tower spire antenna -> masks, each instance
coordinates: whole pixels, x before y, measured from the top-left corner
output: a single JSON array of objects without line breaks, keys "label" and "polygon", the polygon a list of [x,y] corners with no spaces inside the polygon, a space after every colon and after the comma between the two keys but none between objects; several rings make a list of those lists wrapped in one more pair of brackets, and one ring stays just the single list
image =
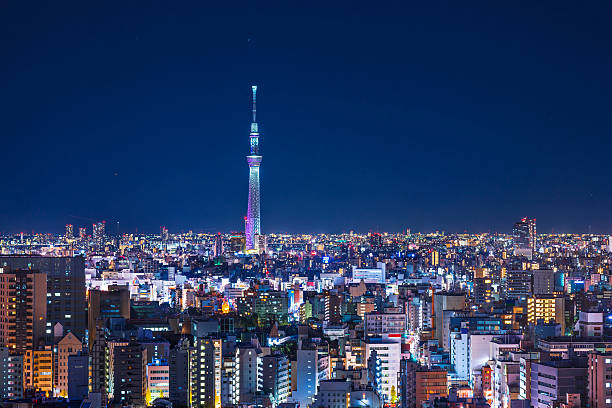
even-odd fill
[{"label": "tower spire antenna", "polygon": [[252,84],[252,101],[253,105],[252,109],[253,121],[251,124],[250,141],[250,153],[247,157],[247,161],[249,166],[249,189],[247,213],[245,226],[246,246],[247,250],[255,249],[258,244],[261,231],[260,196],[260,191],[259,170],[262,158],[259,152],[259,136],[258,125],[256,121],[256,96],[257,86]]},{"label": "tower spire antenna", "polygon": [[258,86],[254,85],[252,87],[252,102],[253,100],[252,107],[252,112],[253,118],[252,122],[255,123],[256,123],[256,97],[257,87]]}]

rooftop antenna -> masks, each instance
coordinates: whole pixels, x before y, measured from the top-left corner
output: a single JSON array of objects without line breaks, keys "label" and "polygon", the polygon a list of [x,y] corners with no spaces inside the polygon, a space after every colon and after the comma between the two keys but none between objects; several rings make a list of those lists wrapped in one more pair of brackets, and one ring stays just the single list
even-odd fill
[{"label": "rooftop antenna", "polygon": [[256,95],[257,87],[258,86],[254,85],[252,87],[252,95],[253,105],[252,112],[253,118],[252,122],[255,123],[256,123]]}]

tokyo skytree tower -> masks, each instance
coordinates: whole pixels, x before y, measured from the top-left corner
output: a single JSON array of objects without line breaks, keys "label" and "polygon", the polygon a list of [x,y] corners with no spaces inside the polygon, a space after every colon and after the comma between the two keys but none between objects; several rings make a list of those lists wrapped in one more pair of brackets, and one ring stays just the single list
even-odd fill
[{"label": "tokyo skytree tower", "polygon": [[256,121],[256,96],[257,86],[252,85],[252,119],[250,135],[250,155],[246,156],[249,167],[249,183],[248,206],[245,228],[246,242],[246,249],[250,250],[255,248],[255,236],[261,234],[260,207],[260,192],[259,169],[263,157],[259,154],[259,138],[258,125]]}]

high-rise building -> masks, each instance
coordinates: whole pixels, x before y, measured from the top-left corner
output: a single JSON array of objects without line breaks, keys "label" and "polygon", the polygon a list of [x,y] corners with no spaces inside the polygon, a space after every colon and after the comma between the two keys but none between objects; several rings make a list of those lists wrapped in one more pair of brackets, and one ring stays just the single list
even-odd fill
[{"label": "high-rise building", "polygon": [[444,311],[458,311],[465,310],[466,306],[466,294],[463,292],[443,292],[434,293],[434,304],[435,326],[435,336],[438,340],[438,344],[442,345],[444,342],[443,336],[448,337],[449,333],[444,333]]},{"label": "high-rise building", "polygon": [[214,257],[220,257],[223,255],[224,249],[222,237],[221,233],[217,233],[216,237],[215,235],[215,240],[213,254],[214,252]]},{"label": "high-rise building", "polygon": [[396,339],[397,342],[401,342],[401,337],[406,329],[406,314],[402,313],[386,313],[374,312],[365,314],[364,319],[364,335],[367,337],[384,337],[390,339]]},{"label": "high-rise building", "polygon": [[46,304],[46,319],[47,323],[45,333],[48,341],[53,337],[52,329],[57,323],[61,324],[64,332],[73,332],[78,338],[84,338],[87,326],[87,312],[85,278],[85,259],[81,256],[67,257],[27,256],[8,255],[0,257],[0,266],[7,271],[19,269],[37,271],[46,274],[46,282],[42,302]]},{"label": "high-rise building", "polygon": [[207,408],[221,408],[221,373],[222,351],[222,341],[218,339],[201,338],[197,338],[195,345],[195,349],[191,355],[190,362],[190,384],[191,406],[195,406]]},{"label": "high-rise building", "polygon": [[[587,370],[587,363],[583,357],[579,359],[561,360],[555,360],[531,364],[531,406],[537,408],[547,408],[552,406],[557,401],[566,401],[566,394],[580,394],[582,397],[581,401],[586,401],[587,387],[587,379],[591,370]],[[603,406],[610,406],[609,403]]]},{"label": "high-rise building", "polygon": [[291,384],[289,370],[290,364],[286,356],[279,354],[275,354],[271,355],[265,356],[262,359],[263,374],[262,385],[262,389],[265,394],[270,395],[274,402],[277,404],[285,402],[289,398],[291,390]]},{"label": "high-rise building", "polygon": [[325,321],[329,324],[341,324],[342,320],[342,311],[341,309],[343,300],[342,295],[334,292],[325,294],[325,299],[324,307],[325,313]]},{"label": "high-rise building", "polygon": [[245,344],[238,347],[238,361],[239,367],[238,371],[240,380],[239,389],[239,398],[241,403],[252,401],[255,395],[260,389],[260,380],[262,368],[262,361],[257,349],[252,344]]},{"label": "high-rise building", "polygon": [[397,385],[398,374],[400,370],[401,348],[401,344],[398,342],[387,341],[380,338],[368,338],[365,342],[365,357],[369,364],[371,354],[376,351],[377,357],[380,361],[380,367],[381,379],[380,384],[381,398],[388,403],[392,402],[393,394],[397,395]]},{"label": "high-rise building", "polygon": [[250,155],[246,156],[249,167],[249,186],[247,216],[245,228],[246,242],[246,249],[249,250],[255,249],[255,235],[261,235],[260,204],[260,191],[259,168],[263,157],[259,154],[259,134],[258,125],[256,119],[256,96],[257,86],[253,85],[252,88],[253,107],[252,112],[252,119],[250,137]]},{"label": "high-rise building", "polygon": [[523,218],[518,222],[516,222],[513,229],[514,245],[515,255],[524,256],[532,260],[536,249],[536,219]]},{"label": "high-rise building", "polygon": [[170,351],[169,368],[169,399],[172,403],[174,407],[184,408],[189,406],[190,375],[189,371],[190,361],[190,354],[195,352],[190,349],[188,339],[183,339]]},{"label": "high-rise building", "polygon": [[245,250],[246,246],[246,241],[245,234],[241,232],[232,232],[230,239],[230,249],[232,253],[238,252],[242,252]]},{"label": "high-rise building", "polygon": [[88,324],[89,328],[89,344],[91,349],[93,342],[93,336],[95,336],[95,330],[99,319],[103,321],[108,318],[121,317],[128,319],[130,318],[130,296],[129,289],[125,286],[110,285],[107,291],[102,291],[98,289],[91,289],[89,292]]},{"label": "high-rise building", "polygon": [[415,362],[408,359],[402,359],[400,362],[400,370],[397,381],[399,390],[398,392],[399,400],[399,406],[402,408],[416,408],[416,372],[419,365]]},{"label": "high-rise building", "polygon": [[24,393],[23,380],[24,374],[23,369],[24,357],[23,355],[11,354],[9,348],[0,348],[0,355],[2,355],[2,371],[3,369],[2,382],[0,385],[0,398],[15,399],[23,398]]},{"label": "high-rise building", "polygon": [[555,290],[555,271],[548,269],[544,269],[540,270],[533,270],[533,295],[552,295]]},{"label": "high-rise building", "polygon": [[492,301],[492,297],[493,291],[491,284],[492,284],[492,279],[488,277],[474,277],[473,293],[474,303],[480,307],[485,307]]},{"label": "high-rise building", "polygon": [[295,388],[292,396],[294,400],[300,404],[300,406],[307,406],[313,402],[318,386],[318,354],[316,349],[303,349],[297,350],[295,369],[294,371],[292,365],[292,382],[295,372]]},{"label": "high-rise building", "polygon": [[350,402],[351,382],[349,381],[338,379],[334,379],[332,380],[325,380],[320,382],[319,389],[316,395],[316,401],[310,407],[317,408],[345,408],[350,406]]},{"label": "high-rise building", "polygon": [[71,224],[66,224],[65,233],[65,239],[67,240],[71,240],[74,238],[74,234],[73,225]]},{"label": "high-rise building", "polygon": [[49,346],[36,350],[27,350],[24,359],[24,382],[25,388],[44,393],[51,396],[53,391],[53,351],[50,346]]},{"label": "high-rise building", "polygon": [[167,228],[165,227],[160,227],[160,237],[163,242],[167,242],[169,239],[169,232]]},{"label": "high-rise building", "polygon": [[130,403],[135,406],[145,406],[146,386],[147,386],[146,375],[146,349],[137,342],[133,340],[127,344],[115,346],[113,353],[113,381],[114,401],[121,403]]},{"label": "high-rise building", "polygon": [[86,236],[86,228],[84,227],[80,227],[79,230],[79,239],[84,239]]},{"label": "high-rise building", "polygon": [[563,297],[559,297],[540,295],[542,296],[534,296],[527,299],[527,322],[534,325],[541,320],[547,323],[551,320],[561,325],[561,332],[565,333],[565,300]]},{"label": "high-rise building", "polygon": [[47,317],[47,277],[45,273],[32,270],[20,270],[6,271],[6,267],[0,269],[0,346],[8,347],[12,353],[22,354],[29,350],[37,348],[40,342],[44,340]]},{"label": "high-rise building", "polygon": [[525,270],[507,270],[503,286],[505,298],[512,299],[524,300],[532,294],[532,275],[531,271]]},{"label": "high-rise building", "polygon": [[93,231],[93,238],[94,250],[100,251],[104,248],[105,234],[105,221],[102,221],[92,225]]},{"label": "high-rise building", "polygon": [[612,353],[605,353],[593,352],[588,355],[588,364],[587,368],[588,376],[587,388],[588,392],[588,406],[592,408],[602,408],[612,406],[612,379],[609,377],[612,370]]},{"label": "high-rise building", "polygon": [[109,351],[106,343],[107,334],[106,329],[100,325],[94,325],[92,334],[90,331],[90,339],[89,348],[90,346],[89,361],[91,380],[89,384],[89,390],[93,393],[99,393],[102,406],[106,406],[108,401],[108,391],[110,371]]},{"label": "high-rise building", "polygon": [[428,400],[432,397],[444,397],[448,396],[448,386],[447,371],[439,368],[425,369],[427,368],[421,368],[416,371],[416,406],[420,407],[423,402]]}]

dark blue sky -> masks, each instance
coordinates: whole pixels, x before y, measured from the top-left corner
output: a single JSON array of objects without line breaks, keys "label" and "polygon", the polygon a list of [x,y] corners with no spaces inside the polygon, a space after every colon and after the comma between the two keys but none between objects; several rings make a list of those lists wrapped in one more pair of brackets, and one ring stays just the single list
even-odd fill
[{"label": "dark blue sky", "polygon": [[435,2],[301,2],[67,2],[5,3],[0,18],[1,63],[0,130],[2,134],[0,231],[61,231],[65,222],[91,227],[89,219],[120,220],[122,229],[156,231],[164,224],[172,230],[225,231],[242,228],[246,207],[248,170],[247,161],[251,82],[259,85],[258,111],[261,133],[262,231],[321,232],[385,230],[510,231],[513,221],[526,215],[538,218],[538,231],[612,232],[611,152],[612,144],[612,2],[572,2]]}]

